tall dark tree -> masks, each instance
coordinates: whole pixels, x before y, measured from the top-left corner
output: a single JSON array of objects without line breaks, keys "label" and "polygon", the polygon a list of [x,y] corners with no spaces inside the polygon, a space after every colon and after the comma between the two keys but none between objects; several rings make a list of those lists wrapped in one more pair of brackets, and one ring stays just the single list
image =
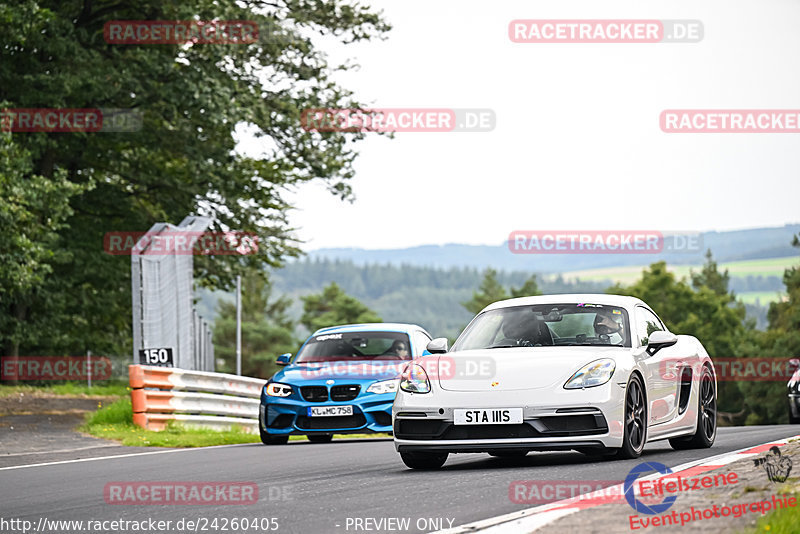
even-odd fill
[{"label": "tall dark tree", "polygon": [[56,266],[70,261],[70,254],[58,249],[58,231],[66,227],[66,221],[73,212],[69,206],[70,198],[80,193],[82,188],[66,180],[66,171],[61,170],[48,178],[34,172],[30,153],[11,141],[11,133],[0,132],[0,235],[0,350],[12,358],[19,356],[19,346],[23,344],[29,346],[43,341],[43,337],[53,335],[53,329],[63,326],[45,320],[46,314],[36,314],[36,322],[28,320],[29,309],[57,310],[63,302],[58,299],[57,287],[51,280]]},{"label": "tall dark tree", "polygon": [[[299,252],[286,219],[288,188],[320,179],[333,194],[348,200],[355,153],[352,143],[364,137],[356,133],[306,131],[301,123],[303,109],[360,107],[353,95],[330,78],[337,68],[313,43],[320,34],[347,43],[381,37],[389,28],[378,12],[345,1],[267,0],[139,0],[135,1],[23,0],[0,5],[0,102],[4,108],[119,108],[140,111],[144,120],[139,131],[112,133],[17,133],[1,138],[3,154],[22,154],[30,163],[1,171],[9,182],[4,189],[38,188],[37,199],[26,209],[31,213],[53,211],[54,217],[36,216],[30,219],[16,209],[22,204],[0,195],[0,213],[11,213],[13,228],[36,245],[32,249],[23,239],[11,247],[12,260],[24,266],[43,247],[36,270],[51,279],[45,300],[42,291],[20,279],[6,280],[0,308],[0,345],[5,353],[27,352],[72,353],[84,350],[129,352],[130,348],[130,259],[102,253],[103,235],[110,231],[145,231],[156,221],[177,223],[189,214],[208,216],[214,221],[209,231],[241,230],[259,235],[259,253],[241,258],[220,255],[198,257],[194,269],[201,285],[229,289],[236,274],[261,270]],[[195,20],[249,20],[259,25],[259,39],[252,44],[197,44],[121,45],[104,42],[103,25],[112,20]],[[237,128],[244,125],[262,140],[263,154],[248,156],[236,151]],[[19,328],[49,324],[49,336],[25,336]],[[61,192],[51,205],[42,202],[45,187]]]}]

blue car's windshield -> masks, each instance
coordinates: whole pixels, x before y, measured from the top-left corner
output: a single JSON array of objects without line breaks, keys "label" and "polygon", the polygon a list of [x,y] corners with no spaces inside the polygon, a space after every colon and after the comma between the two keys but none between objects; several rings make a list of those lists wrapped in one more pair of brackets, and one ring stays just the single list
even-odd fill
[{"label": "blue car's windshield", "polygon": [[461,335],[453,346],[452,351],[520,347],[595,345],[613,345],[631,347],[628,313],[621,307],[589,303],[574,303],[572,304],[542,304],[494,309],[480,314]]},{"label": "blue car's windshield", "polygon": [[321,334],[310,339],[299,353],[294,363],[304,363],[338,361],[411,360],[410,346],[408,337],[405,333],[395,332],[354,332],[346,333]]}]

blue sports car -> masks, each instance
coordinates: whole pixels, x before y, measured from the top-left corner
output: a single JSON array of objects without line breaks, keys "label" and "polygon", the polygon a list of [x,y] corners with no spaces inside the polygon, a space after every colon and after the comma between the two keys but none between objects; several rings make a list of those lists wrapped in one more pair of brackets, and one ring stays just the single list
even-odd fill
[{"label": "blue sports car", "polygon": [[306,435],[311,442],[330,442],[334,434],[381,432],[392,433],[391,411],[401,372],[412,359],[428,354],[425,349],[431,337],[422,327],[408,324],[375,323],[332,327],[319,330],[308,338],[294,358],[289,353],[279,356],[276,363],[287,366],[270,378],[261,393],[259,426],[262,442],[267,445],[284,444],[292,434]]}]

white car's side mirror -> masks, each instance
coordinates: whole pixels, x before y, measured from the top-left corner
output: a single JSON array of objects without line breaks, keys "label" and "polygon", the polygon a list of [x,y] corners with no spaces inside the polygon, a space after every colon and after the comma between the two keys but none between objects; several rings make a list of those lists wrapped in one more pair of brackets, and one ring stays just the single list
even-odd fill
[{"label": "white car's side mirror", "polygon": [[677,344],[678,339],[675,334],[661,330],[652,332],[648,338],[647,351],[651,356],[663,348]]},{"label": "white car's side mirror", "polygon": [[432,354],[442,354],[448,351],[448,338],[437,338],[430,341],[427,345],[426,350]]}]

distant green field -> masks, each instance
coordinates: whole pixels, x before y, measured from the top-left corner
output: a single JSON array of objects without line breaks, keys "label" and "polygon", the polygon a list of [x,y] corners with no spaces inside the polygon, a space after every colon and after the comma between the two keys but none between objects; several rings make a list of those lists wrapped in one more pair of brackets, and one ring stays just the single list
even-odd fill
[{"label": "distant green field", "polygon": [[785,294],[776,292],[768,292],[744,292],[736,294],[737,299],[746,304],[755,304],[757,303],[763,306],[770,302],[777,302],[780,298],[785,296]]},{"label": "distant green field", "polygon": [[[775,276],[782,278],[785,269],[800,264],[800,257],[783,257],[722,263],[718,266],[722,270],[727,269],[731,277],[762,276]],[[648,265],[641,265],[637,266],[615,267],[566,272],[562,275],[565,280],[572,280],[579,279],[587,281],[601,281],[608,280],[628,285],[633,283],[640,278],[643,271]],[[779,299],[780,295],[776,292],[746,292],[738,295],[744,303],[755,303],[757,298],[762,305]],[[688,277],[691,270],[699,271],[702,265],[674,265],[667,268],[680,278]]]}]

